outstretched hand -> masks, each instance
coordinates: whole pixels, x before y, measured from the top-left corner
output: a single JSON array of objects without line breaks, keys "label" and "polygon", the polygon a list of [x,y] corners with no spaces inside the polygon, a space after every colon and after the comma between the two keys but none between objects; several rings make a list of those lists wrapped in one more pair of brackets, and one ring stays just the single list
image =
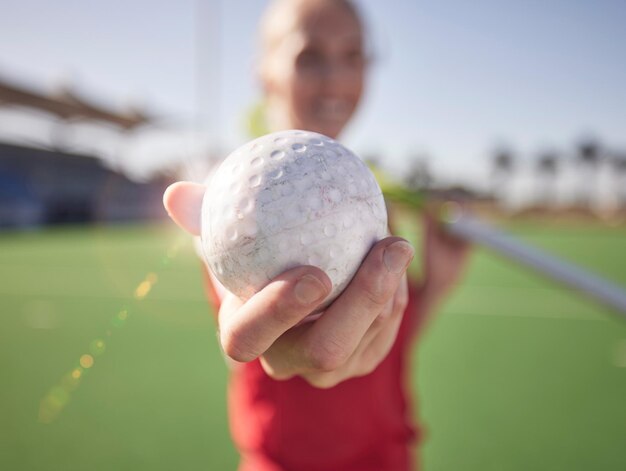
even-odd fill
[{"label": "outstretched hand", "polygon": [[[331,291],[331,281],[323,271],[313,266],[300,266],[281,274],[248,300],[242,300],[227,291],[223,298],[218,315],[219,340],[224,351],[233,360],[246,362],[259,358],[264,369],[272,378],[285,379],[298,375],[316,387],[331,387],[346,379],[370,373],[382,362],[394,343],[408,300],[408,288],[405,272],[414,254],[413,248],[403,238],[389,237],[375,244],[344,292],[313,321],[306,319],[316,309]],[[165,207],[174,221],[193,235],[199,235],[201,205],[204,187],[193,183],[180,182],[169,187],[164,196]]]}]

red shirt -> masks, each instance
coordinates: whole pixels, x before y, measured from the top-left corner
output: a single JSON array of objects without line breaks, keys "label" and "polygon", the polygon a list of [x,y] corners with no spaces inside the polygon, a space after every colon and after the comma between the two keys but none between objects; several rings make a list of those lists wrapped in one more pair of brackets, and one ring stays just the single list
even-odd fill
[{"label": "red shirt", "polygon": [[418,434],[413,422],[408,391],[409,349],[419,322],[416,294],[412,292],[395,344],[388,355],[372,374],[347,380],[330,389],[317,389],[298,377],[283,381],[274,380],[265,373],[258,360],[236,366],[231,373],[228,395],[231,432],[242,459],[239,471],[386,471],[407,471],[413,469],[412,453]]}]

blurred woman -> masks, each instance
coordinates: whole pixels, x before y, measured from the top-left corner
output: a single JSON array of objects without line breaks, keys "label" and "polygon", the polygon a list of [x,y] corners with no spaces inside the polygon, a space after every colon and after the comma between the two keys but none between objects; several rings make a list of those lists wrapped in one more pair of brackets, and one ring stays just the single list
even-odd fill
[{"label": "blurred woman", "polygon": [[[240,471],[311,470],[415,470],[413,451],[420,433],[414,423],[408,388],[409,354],[424,319],[458,277],[467,247],[445,236],[430,220],[426,223],[424,281],[410,284],[405,273],[415,253],[409,242],[397,237],[389,237],[374,245],[347,289],[313,322],[300,323],[329,293],[332,285],[326,274],[316,267],[302,266],[285,272],[246,302],[225,291],[205,269],[207,284],[216,311],[222,349],[233,361],[229,389],[229,409],[232,436],[241,455]],[[362,98],[368,65],[363,22],[354,5],[349,0],[276,0],[269,5],[261,25],[260,79],[265,99],[265,118],[269,130],[306,129],[337,138],[353,116]],[[180,181],[170,187],[163,198],[170,216],[190,233],[198,235],[203,186]]]}]

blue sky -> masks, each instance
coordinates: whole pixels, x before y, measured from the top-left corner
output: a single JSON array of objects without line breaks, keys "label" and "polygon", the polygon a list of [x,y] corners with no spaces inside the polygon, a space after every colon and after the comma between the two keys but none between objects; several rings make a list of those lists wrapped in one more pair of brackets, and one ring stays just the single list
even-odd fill
[{"label": "blue sky", "polygon": [[[391,167],[401,169],[410,154],[427,154],[436,172],[450,179],[471,179],[485,173],[488,152],[501,143],[507,143],[527,160],[546,147],[570,153],[577,138],[591,133],[613,147],[626,148],[626,2],[605,0],[587,1],[400,1],[363,0],[359,2],[368,20],[378,57],[362,109],[344,138],[359,153],[377,153],[388,159]],[[157,111],[204,130],[226,150],[245,140],[241,124],[246,111],[259,96],[254,76],[255,26],[266,2],[262,0],[217,0],[164,2],[110,0],[106,2],[5,0],[0,18],[0,74],[45,88],[67,79],[112,105],[140,101]]]}]

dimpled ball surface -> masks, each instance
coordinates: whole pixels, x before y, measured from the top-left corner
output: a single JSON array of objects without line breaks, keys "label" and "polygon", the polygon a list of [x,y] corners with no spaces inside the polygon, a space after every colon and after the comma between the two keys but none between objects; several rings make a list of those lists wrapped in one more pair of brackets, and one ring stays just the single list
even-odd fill
[{"label": "dimpled ball surface", "polygon": [[323,305],[328,305],[348,284],[373,244],[387,235],[387,213],[381,190],[370,170],[356,155],[331,138],[312,132],[290,130],[263,136],[237,149],[225,159],[210,180],[203,200],[202,215],[202,246],[207,263],[215,276],[229,291],[244,299],[249,298],[282,272],[299,265],[313,265],[322,269],[331,279],[333,288]]}]

